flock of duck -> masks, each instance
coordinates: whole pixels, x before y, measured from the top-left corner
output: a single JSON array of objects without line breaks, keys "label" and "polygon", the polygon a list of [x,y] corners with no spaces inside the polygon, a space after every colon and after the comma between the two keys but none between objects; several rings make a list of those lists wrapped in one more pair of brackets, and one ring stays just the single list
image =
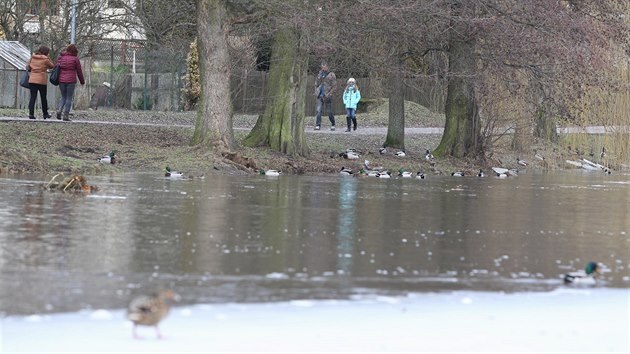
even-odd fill
[{"label": "flock of duck", "polygon": [[[393,173],[380,167],[371,166],[369,160],[364,160],[363,166],[357,170],[350,169],[344,166],[340,169],[339,174],[345,176],[386,178],[391,178]],[[510,169],[499,167],[492,167],[493,175],[499,178],[505,178],[518,175],[518,169],[514,168]],[[425,179],[427,176],[424,171],[411,172],[400,168],[397,172],[396,178],[408,178]],[[360,158],[360,153],[354,149],[350,148],[338,155],[339,156],[349,160],[356,160]],[[425,153],[425,159],[433,169],[436,163],[436,159],[430,150],[427,149]],[[451,172],[451,176],[456,177],[463,177],[469,175],[474,175],[463,171],[459,170]],[[398,150],[392,154],[397,157],[404,157],[408,154],[403,150]],[[527,161],[517,158],[516,162],[518,166],[524,167],[528,166]],[[482,169],[473,174],[477,177],[486,177],[487,173]],[[383,155],[388,153],[387,149],[383,147],[379,149],[379,153]]]}]

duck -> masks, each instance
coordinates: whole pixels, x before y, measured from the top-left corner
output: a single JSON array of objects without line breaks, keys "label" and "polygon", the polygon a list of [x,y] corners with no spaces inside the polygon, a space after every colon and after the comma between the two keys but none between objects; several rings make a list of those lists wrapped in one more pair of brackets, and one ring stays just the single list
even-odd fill
[{"label": "duck", "polygon": [[485,177],[485,174],[483,170],[481,168],[477,174],[477,177]]},{"label": "duck", "polygon": [[419,172],[416,173],[416,179],[425,179],[425,175],[424,173],[419,171]]},{"label": "duck", "polygon": [[495,173],[496,176],[500,178],[505,178],[511,176],[518,176],[518,175],[517,171],[513,169],[509,169],[497,167],[492,167],[492,169]]},{"label": "duck", "polygon": [[369,177],[379,177],[380,171],[376,170],[368,170],[364,173]]},{"label": "duck", "polygon": [[178,171],[172,171],[170,167],[166,165],[165,170],[165,177],[176,178],[180,178],[184,177],[183,173]]},{"label": "duck", "polygon": [[282,172],[277,170],[275,170],[271,169],[266,171],[262,169],[258,171],[260,175],[273,176],[280,176]]},{"label": "duck", "polygon": [[354,160],[355,159],[359,159],[360,155],[356,152],[352,151],[345,151],[347,152],[340,153],[339,156],[344,158],[346,159],[350,159]]},{"label": "duck", "polygon": [[136,331],[137,326],[154,326],[158,338],[162,338],[158,325],[168,314],[172,303],[180,300],[180,296],[171,290],[165,290],[149,295],[144,295],[134,298],[130,303],[127,309],[127,319],[134,323],[132,333],[134,338],[138,339],[139,338]]},{"label": "duck", "polygon": [[538,153],[537,152],[534,156],[535,158],[539,160],[543,160],[544,162],[545,158],[545,157]]},{"label": "duck", "polygon": [[385,147],[381,147],[380,149],[379,147],[379,154],[383,155],[386,154],[387,154],[387,149]]},{"label": "duck", "polygon": [[383,172],[378,172],[377,177],[379,178],[383,178],[387,179],[391,178],[391,173],[388,171],[381,171]]},{"label": "duck", "polygon": [[456,177],[462,177],[464,176],[464,172],[462,171],[456,171],[451,173],[451,176]]},{"label": "duck", "polygon": [[372,166],[370,166],[370,161],[366,160],[364,160],[364,167],[366,171],[378,171],[383,170],[383,167],[381,166],[376,167]]},{"label": "duck", "polygon": [[592,283],[595,281],[595,277],[600,274],[601,266],[597,263],[592,261],[588,262],[584,270],[573,272],[568,273],[563,276],[564,283],[568,284],[581,283]]},{"label": "duck", "polygon": [[517,158],[517,164],[521,166],[528,166],[528,163],[526,161],[519,158]]},{"label": "duck", "polygon": [[406,171],[405,171],[401,168],[400,170],[399,168],[399,172],[398,176],[404,178],[411,178],[412,176],[412,172]]},{"label": "duck", "polygon": [[433,162],[435,161],[435,157],[434,156],[430,151],[429,149],[426,150],[425,159],[429,162]]},{"label": "duck", "polygon": [[115,150],[111,150],[107,155],[97,158],[97,161],[101,163],[108,164],[114,164],[116,159],[115,156],[116,151]]},{"label": "duck", "polygon": [[401,151],[397,151],[395,154],[395,156],[400,157],[405,157],[406,155],[405,151],[403,150],[399,150]]},{"label": "duck", "polygon": [[345,168],[347,167],[342,167],[340,171],[339,172],[340,175],[345,176],[349,176],[353,175],[353,171],[349,169]]}]

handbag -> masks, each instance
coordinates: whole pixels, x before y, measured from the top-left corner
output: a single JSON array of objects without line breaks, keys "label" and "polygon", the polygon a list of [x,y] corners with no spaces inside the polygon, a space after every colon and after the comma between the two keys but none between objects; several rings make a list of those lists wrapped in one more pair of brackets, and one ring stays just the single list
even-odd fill
[{"label": "handbag", "polygon": [[20,78],[19,85],[27,89],[30,88],[29,80],[30,76],[29,71],[25,70],[22,74]]},{"label": "handbag", "polygon": [[49,78],[50,83],[56,86],[59,85],[60,70],[61,70],[60,66],[58,63],[52,70],[51,74],[50,75],[50,80]]}]

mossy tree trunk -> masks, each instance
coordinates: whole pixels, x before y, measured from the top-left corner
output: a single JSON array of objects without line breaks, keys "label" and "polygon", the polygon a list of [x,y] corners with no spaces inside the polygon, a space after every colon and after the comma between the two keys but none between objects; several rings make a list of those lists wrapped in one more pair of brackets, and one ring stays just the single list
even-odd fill
[{"label": "mossy tree trunk", "polygon": [[269,75],[267,99],[264,114],[257,120],[256,124],[244,141],[245,146],[268,146],[273,150],[296,156],[307,156],[309,152],[304,133],[305,117],[305,100],[306,94],[308,53],[305,49],[305,38],[301,32],[293,28],[284,28],[275,33],[272,48],[271,63]]},{"label": "mossy tree trunk", "polygon": [[557,127],[555,118],[551,115],[542,107],[540,107],[537,112],[535,119],[536,119],[535,124],[534,135],[535,137],[544,139],[546,141],[553,142],[557,142],[559,138],[557,131]]},{"label": "mossy tree trunk", "polygon": [[449,155],[460,158],[467,156],[476,156],[481,152],[480,125],[478,110],[475,97],[474,84],[470,77],[475,71],[475,46],[473,40],[462,36],[458,33],[466,33],[460,24],[454,24],[449,45],[449,72],[445,110],[446,119],[444,132],[439,146],[432,153],[437,156]]},{"label": "mossy tree trunk", "polygon": [[392,76],[389,98],[389,118],[387,135],[383,146],[404,149],[404,128],[405,124],[404,113],[404,90],[403,75],[401,70],[397,70]]},{"label": "mossy tree trunk", "polygon": [[204,144],[210,146],[220,146],[227,149],[232,149],[235,145],[232,125],[232,106],[230,92],[230,59],[228,51],[227,36],[229,30],[228,25],[229,17],[225,0],[198,0],[197,6],[198,16],[198,30],[199,38],[198,42],[201,92],[198,105],[195,129],[191,144],[196,145]]}]

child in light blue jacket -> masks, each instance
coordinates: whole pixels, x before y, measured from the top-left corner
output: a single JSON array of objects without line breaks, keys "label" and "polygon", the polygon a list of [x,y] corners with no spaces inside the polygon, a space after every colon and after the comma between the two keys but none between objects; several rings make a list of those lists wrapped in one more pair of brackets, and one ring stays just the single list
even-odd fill
[{"label": "child in light blue jacket", "polygon": [[343,93],[343,101],[345,105],[347,113],[347,128],[346,132],[351,132],[351,122],[353,125],[353,130],[357,130],[356,109],[358,104],[361,98],[361,94],[354,78],[348,78],[347,85]]}]

